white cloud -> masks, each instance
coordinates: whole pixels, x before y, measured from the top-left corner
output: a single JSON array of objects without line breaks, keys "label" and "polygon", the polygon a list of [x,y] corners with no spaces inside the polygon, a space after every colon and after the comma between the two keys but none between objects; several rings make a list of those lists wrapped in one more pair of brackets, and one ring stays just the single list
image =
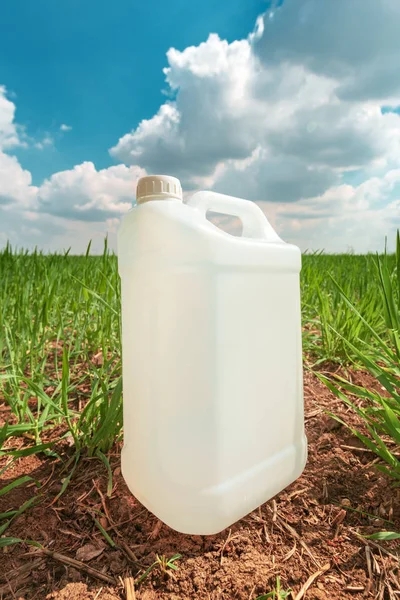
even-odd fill
[{"label": "white cloud", "polygon": [[[317,247],[331,245],[330,250],[344,249],[349,240],[363,250],[381,247],[385,233],[393,232],[399,207],[400,115],[393,113],[382,114],[381,105],[400,106],[400,45],[397,40],[400,27],[400,3],[396,0],[338,0],[334,2],[285,0],[282,6],[259,16],[255,29],[247,39],[228,43],[212,33],[205,43],[179,51],[171,48],[167,54],[168,66],[164,71],[173,100],[164,103],[155,115],[121,138],[109,152],[126,163],[140,165],[150,172],[166,172],[181,177],[188,188],[205,187],[264,203],[274,215],[276,225],[282,235],[295,236],[304,250],[311,242]],[[363,182],[356,187],[345,183],[353,170]]]},{"label": "white cloud", "polygon": [[339,178],[337,171],[320,165],[308,165],[306,161],[294,155],[274,154],[264,148],[258,148],[252,155],[249,160],[241,161],[227,161],[219,167],[218,172],[214,177],[213,188],[217,191],[255,201],[262,200],[285,203],[292,203],[304,198],[322,193],[330,186],[338,182]]},{"label": "white cloud", "polygon": [[38,187],[32,185],[31,173],[21,167],[16,157],[0,152],[0,216],[0,221],[3,226],[5,212],[20,211],[30,211],[28,218],[32,220],[34,215],[47,214],[67,219],[86,222],[105,222],[111,218],[120,216],[130,208],[135,200],[136,183],[139,177],[145,175],[145,171],[138,167],[127,167],[121,164],[97,171],[93,163],[87,162],[77,165],[72,169],[56,173],[46,180]]},{"label": "white cloud", "polygon": [[228,43],[219,39],[217,35],[210,35],[208,41],[196,47],[190,47],[182,52],[172,49],[167,54],[169,66],[165,71],[167,80],[172,91],[177,92],[177,101],[164,104],[152,119],[141,122],[136,130],[124,136],[111,151],[112,155],[129,164],[138,164],[153,172],[169,172],[188,180],[197,175],[206,175],[212,172],[218,162],[228,158],[240,159],[249,155],[254,149],[258,124],[253,115],[248,115],[249,103],[249,92],[247,88],[251,85],[255,68],[249,43],[245,40]]},{"label": "white cloud", "polygon": [[34,145],[36,149],[42,150],[46,148],[54,145],[54,141],[52,137],[50,135],[46,135],[40,142],[36,142]]},{"label": "white cloud", "polygon": [[7,98],[6,88],[0,84],[0,151],[6,149],[20,145],[22,143],[14,121],[15,113],[15,104]]},{"label": "white cloud", "polygon": [[339,96],[347,99],[381,100],[388,98],[400,98],[400,82],[398,66],[400,62],[399,28],[400,24],[400,3],[396,0],[336,0],[332,1],[310,0],[285,0],[280,7],[264,15],[262,24],[263,34],[255,40],[255,52],[266,65],[287,62],[303,65],[316,73],[336,78],[340,81]]},{"label": "white cloud", "polygon": [[272,211],[275,225],[285,238],[299,245],[303,250],[324,248],[328,252],[346,251],[346,245],[361,253],[383,249],[385,236],[388,236],[388,249],[394,251],[396,229],[400,227],[400,169],[388,171],[382,178],[373,177],[356,186],[345,184],[330,188],[322,195],[302,200],[293,205],[278,205],[272,209],[270,204],[260,203],[266,215]]},{"label": "white cloud", "polygon": [[[53,249],[59,247],[57,243],[58,236],[65,231],[65,226],[62,226],[46,215],[40,215],[40,219],[32,219],[29,212],[16,205],[12,210],[3,210],[0,205],[0,248],[4,247],[8,241],[14,247],[32,250],[36,246],[41,249],[52,245]],[[38,214],[33,213],[36,217]]]},{"label": "white cloud", "polygon": [[0,249],[8,242],[14,247],[31,250],[37,247],[46,252],[59,251],[64,251],[71,247],[73,253],[84,253],[90,240],[92,240],[91,253],[99,253],[103,251],[105,235],[108,237],[108,246],[116,250],[116,221],[111,219],[101,222],[88,222],[72,220],[45,214],[18,210],[8,211],[2,211],[0,206]]},{"label": "white cloud", "polygon": [[[275,201],[296,200],[324,185],[331,185],[344,172],[351,169],[383,167],[399,157],[400,146],[400,116],[395,114],[382,114],[379,103],[369,101],[350,102],[339,97],[343,82],[336,73],[325,74],[311,71],[309,66],[295,62],[265,62],[254,50],[251,40],[241,40],[230,44],[211,34],[207,41],[196,47],[190,47],[181,52],[171,48],[167,54],[169,66],[165,71],[170,90],[176,94],[176,100],[165,103],[153,118],[141,122],[135,130],[123,136],[110,153],[128,164],[137,164],[152,172],[167,172],[181,177],[187,185],[195,186],[205,177],[221,174],[221,165],[238,174],[232,180],[246,178],[246,173],[235,169],[237,161],[249,159],[258,150],[258,162],[252,165],[252,174],[257,174],[257,180],[251,182],[253,198],[268,199],[270,195],[265,184],[268,174],[272,173]],[[293,191],[298,186],[297,195],[287,194],[287,178],[292,182]],[[256,44],[260,44],[268,32],[266,27],[263,34],[259,33]],[[220,176],[215,179],[216,186],[220,189],[222,184]]]},{"label": "white cloud", "polygon": [[39,187],[32,186],[30,173],[22,168],[15,157],[0,153],[0,247],[4,246],[8,241],[14,246],[32,249],[37,246],[46,251],[67,249],[71,247],[73,252],[80,253],[85,251],[89,240],[92,240],[92,252],[102,252],[105,235],[109,237],[109,247],[116,249],[116,233],[121,215],[129,209],[134,201],[136,181],[145,172],[139,168],[120,165],[97,171],[92,163],[83,163],[68,171],[56,173]]},{"label": "white cloud", "polygon": [[[170,97],[150,119],[141,121],[135,129],[123,136],[110,151],[111,155],[126,164],[99,170],[90,161],[53,175],[38,188],[31,185],[30,174],[4,152],[21,142],[21,134],[14,121],[15,106],[6,96],[4,87],[0,90],[0,196],[4,198],[2,212],[10,217],[12,202],[21,207],[24,197],[24,219],[31,222],[36,214],[46,214],[47,223],[53,222],[64,228],[62,243],[69,237],[78,248],[87,230],[101,237],[101,232],[115,228],[116,220],[133,203],[136,179],[146,172],[166,173],[180,177],[187,191],[205,187],[254,200],[267,209],[281,236],[297,243],[304,249],[308,247],[344,250],[351,244],[359,251],[381,248],[385,234],[391,234],[399,224],[400,202],[400,115],[393,112],[382,114],[381,106],[400,106],[400,45],[397,38],[400,27],[400,4],[398,0],[285,0],[281,6],[259,17],[255,29],[248,38],[229,43],[212,33],[204,43],[179,51],[172,48],[167,53],[168,65],[164,71]],[[62,123],[59,130],[67,132],[71,127]],[[349,185],[356,173],[358,185]],[[45,146],[43,139],[36,147]]]},{"label": "white cloud", "polygon": [[16,157],[0,152],[0,207],[6,210],[13,210],[15,206],[24,207],[33,206],[38,188],[32,185],[32,180],[31,173],[21,167]]},{"label": "white cloud", "polygon": [[[8,241],[17,246],[31,249],[37,246],[46,250],[67,248],[72,245],[74,252],[84,251],[89,240],[93,238],[92,251],[100,251],[106,234],[110,234],[110,245],[115,246],[116,225],[119,221],[117,217],[130,208],[135,198],[135,188],[138,177],[145,174],[142,168],[119,165],[98,171],[91,162],[82,163],[70,170],[61,172],[55,174],[38,187],[33,185],[31,173],[22,167],[17,158],[6,153],[14,146],[21,145],[17,126],[14,121],[15,105],[6,97],[5,88],[0,87],[0,248]],[[43,149],[52,145],[53,140],[50,134],[46,134],[42,140],[34,144],[36,148]]]},{"label": "white cloud", "polygon": [[59,172],[53,175],[41,185],[38,191],[39,210],[46,213],[82,221],[104,221],[108,218],[122,215],[131,207],[135,197],[136,183],[139,177],[145,174],[144,170],[137,167],[127,167],[122,164],[98,171],[92,162],[84,162],[70,170]]},{"label": "white cloud", "polygon": [[7,97],[5,86],[0,86],[0,212],[0,222],[2,227],[4,227],[5,219],[5,214],[17,209],[33,205],[37,189],[32,184],[32,178],[30,172],[22,168],[16,157],[8,155],[6,151],[12,148],[23,144],[20,138],[19,131],[14,119],[16,107],[14,103]]}]

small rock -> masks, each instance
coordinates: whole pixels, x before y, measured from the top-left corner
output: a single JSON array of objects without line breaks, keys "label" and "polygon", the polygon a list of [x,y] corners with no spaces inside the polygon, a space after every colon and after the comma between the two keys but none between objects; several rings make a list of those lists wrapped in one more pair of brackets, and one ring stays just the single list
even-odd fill
[{"label": "small rock", "polygon": [[341,504],[344,506],[350,507],[351,505],[351,501],[347,498],[342,498]]}]

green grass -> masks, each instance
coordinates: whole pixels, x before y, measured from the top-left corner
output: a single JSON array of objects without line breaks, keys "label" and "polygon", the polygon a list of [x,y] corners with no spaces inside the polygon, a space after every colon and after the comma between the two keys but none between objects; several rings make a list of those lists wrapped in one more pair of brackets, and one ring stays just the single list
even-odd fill
[{"label": "green grass", "polygon": [[[102,462],[107,480],[107,495],[111,498],[113,486],[109,452],[122,433],[121,325],[120,320],[120,286],[116,257],[105,245],[103,256],[90,256],[90,245],[86,256],[16,252],[8,246],[0,254],[0,404],[5,408],[0,434],[0,476],[20,457],[38,454],[59,458],[62,485],[54,501],[66,491],[82,457],[94,458]],[[306,365],[315,371],[329,388],[361,418],[365,425],[364,430],[347,425],[381,459],[377,467],[396,481],[400,481],[400,463],[397,451],[400,441],[400,238],[397,239],[397,255],[304,255],[301,278],[303,338]],[[25,474],[0,488],[0,497],[8,494],[20,486],[32,485],[32,496],[20,505],[0,514],[0,549],[24,541],[10,535],[9,527],[23,513],[42,501],[41,483]],[[368,370],[385,390],[385,394],[356,386],[343,379],[326,378],[319,371],[324,364],[331,362]],[[176,554],[169,558],[160,555],[134,582],[139,586],[153,570],[173,578],[180,555]],[[291,592],[282,588],[279,577],[274,588],[256,599],[284,600]],[[93,513],[93,523],[109,545],[115,547],[116,543]],[[374,533],[370,538],[383,541],[399,539],[399,533],[392,531]],[[363,405],[354,402],[354,397],[363,399]]]},{"label": "green grass", "polygon": [[[86,256],[71,256],[67,253],[50,255],[14,251],[8,246],[0,254],[0,397],[9,407],[8,421],[0,430],[0,454],[11,459],[38,452],[57,455],[58,441],[67,437],[73,449],[65,465],[66,473],[62,493],[68,484],[79,458],[83,455],[96,457],[103,462],[111,478],[107,455],[114,441],[120,437],[122,423],[120,320],[120,287],[116,257],[105,245],[103,256],[90,256],[90,246]],[[381,290],[376,283],[376,261],[374,256],[307,254],[303,256],[301,280],[302,294],[303,348],[314,367],[326,361],[345,363],[355,359],[361,344],[376,348],[382,343],[391,346],[393,338],[382,304]],[[395,267],[395,256],[387,256],[385,260],[390,273]],[[357,306],[364,319],[356,318],[353,305]]]},{"label": "green grass", "polygon": [[66,465],[68,474],[64,480],[64,491],[74,470],[78,458],[84,454],[98,457],[110,471],[106,454],[121,434],[122,419],[120,328],[120,291],[116,257],[110,254],[105,243],[103,256],[93,256],[46,255],[39,253],[13,252],[9,246],[0,255],[0,399],[4,400],[9,409],[6,423],[0,430],[0,455],[15,459],[25,455],[40,452],[56,455],[57,442],[62,438],[72,439],[73,455]]},{"label": "green grass", "polygon": [[276,581],[276,587],[268,593],[258,596],[255,600],[285,600],[291,593],[291,589],[286,590],[282,589],[281,584],[280,578],[281,577],[277,576]]},{"label": "green grass", "polygon": [[174,563],[181,558],[181,554],[175,554],[169,559],[164,555],[160,556],[156,553],[156,559],[147,569],[143,574],[139,576],[135,583],[137,585],[143,582],[154,569],[157,568],[161,571],[161,573],[166,575],[171,576],[172,571],[178,570],[178,566]]},{"label": "green grass", "polygon": [[[388,343],[389,338],[382,307],[380,290],[376,280],[376,255],[331,255],[315,254],[303,256],[303,265],[301,277],[302,305],[302,316],[305,329],[303,336],[303,348],[314,360],[315,365],[328,361],[345,363],[354,358],[354,352],[343,338],[358,346],[362,342],[374,342],[370,326]],[[350,302],[356,304],[360,313],[364,316],[369,325],[355,317],[354,311],[350,305],[342,300],[342,292],[349,298]],[[394,268],[396,261],[395,255],[387,255],[387,261],[390,269]]]},{"label": "green grass", "polygon": [[[364,426],[364,431],[339,419],[344,424],[371,450],[381,459],[382,463],[377,468],[394,479],[400,485],[400,462],[399,458],[400,438],[400,237],[398,233],[395,263],[389,256],[377,257],[374,261],[375,271],[371,278],[379,294],[379,312],[382,316],[384,326],[378,330],[375,322],[371,322],[371,316],[360,301],[352,302],[341,286],[334,280],[335,287],[340,295],[339,302],[352,312],[354,321],[361,324],[368,333],[371,341],[359,338],[351,338],[344,332],[332,329],[333,335],[342,340],[346,347],[350,350],[356,364],[360,365],[374,377],[382,392],[355,385],[338,376],[327,378],[320,374],[320,379],[328,386],[330,390],[357,414]],[[363,399],[363,405],[355,404],[354,398]]]}]

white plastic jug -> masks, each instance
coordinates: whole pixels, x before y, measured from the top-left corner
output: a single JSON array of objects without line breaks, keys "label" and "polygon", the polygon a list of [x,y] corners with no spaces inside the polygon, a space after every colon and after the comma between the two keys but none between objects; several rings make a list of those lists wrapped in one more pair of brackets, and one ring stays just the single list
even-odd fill
[{"label": "white plastic jug", "polygon": [[[140,179],[137,189],[137,204],[123,218],[118,235],[118,257],[121,280],[124,425],[124,445],[122,455],[122,473],[129,488],[142,504],[174,530],[189,534],[214,534],[229,526],[281,491],[301,474],[307,458],[307,443],[304,431],[301,326],[299,273],[302,264],[299,248],[281,241],[257,204],[212,192],[196,192],[187,204],[183,203],[179,180],[165,176],[153,176]],[[236,237],[218,228],[207,219],[208,210],[237,216],[243,224],[243,236]]]}]

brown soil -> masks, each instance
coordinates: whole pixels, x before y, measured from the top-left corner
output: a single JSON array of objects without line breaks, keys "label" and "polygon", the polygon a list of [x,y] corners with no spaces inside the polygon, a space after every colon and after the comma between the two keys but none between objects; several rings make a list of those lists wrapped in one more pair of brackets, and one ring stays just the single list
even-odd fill
[{"label": "brown soil", "polygon": [[[4,535],[37,541],[46,549],[45,553],[25,543],[0,549],[0,598],[70,600],[148,600],[206,599],[211,600],[251,600],[274,589],[278,575],[284,590],[293,589],[290,598],[311,600],[376,598],[393,600],[400,597],[399,542],[374,542],[361,539],[359,535],[381,530],[400,531],[400,496],[393,484],[376,470],[374,455],[365,450],[349,431],[325,414],[326,408],[356,423],[356,418],[307,370],[305,376],[306,425],[309,444],[308,464],[302,477],[275,498],[222,533],[214,536],[187,536],[179,534],[162,524],[129,493],[120,474],[118,447],[110,456],[113,472],[113,488],[111,498],[106,495],[107,480],[104,465],[98,459],[82,459],[67,490],[58,500],[54,500],[67,473],[58,460],[39,456],[21,458],[3,474],[1,484],[7,484],[25,473],[42,483],[43,496],[40,503],[28,510],[15,520]],[[35,494],[35,483],[29,483],[0,497],[0,513],[18,507]],[[168,558],[177,553],[183,555],[176,563],[177,571],[156,566],[140,584],[137,580],[156,559],[156,555]],[[376,383],[368,374],[358,373],[352,375],[354,383],[376,388]],[[111,548],[95,523],[95,517],[116,545]],[[126,581],[130,576],[136,580],[136,595],[128,591]],[[81,561],[71,565],[69,558]],[[93,570],[90,574],[84,569],[85,565]]]}]

